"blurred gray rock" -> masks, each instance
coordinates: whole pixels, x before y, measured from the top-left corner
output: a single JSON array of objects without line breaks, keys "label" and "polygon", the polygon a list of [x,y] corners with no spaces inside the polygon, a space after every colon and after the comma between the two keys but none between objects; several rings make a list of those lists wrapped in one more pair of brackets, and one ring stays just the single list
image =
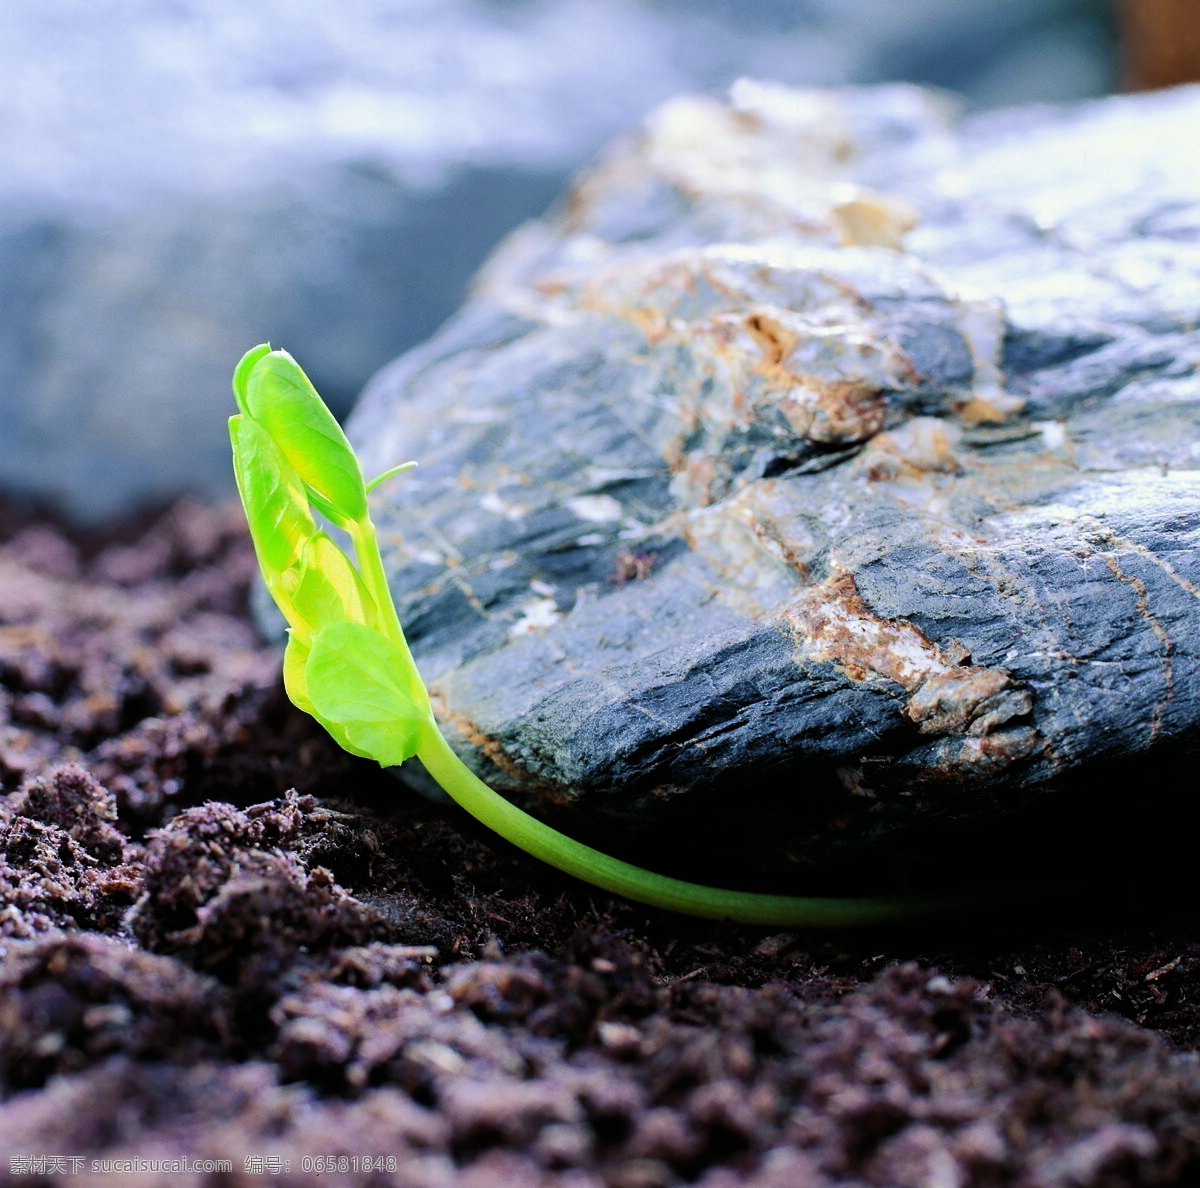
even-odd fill
[{"label": "blurred gray rock", "polygon": [[124,0],[100,6],[80,0],[47,0],[7,8],[0,36],[0,487],[38,494],[90,520],[184,490],[230,491],[224,426],[230,368],[247,345],[269,338],[301,355],[324,393],[344,409],[374,369],[432,332],[458,304],[467,279],[502,233],[543,209],[570,171],[654,104],[679,91],[726,85],[743,72],[824,83],[909,73],[997,98],[1006,82],[1038,95],[1103,89],[1111,77],[1103,24],[1083,20],[1073,0],[1023,0],[994,15],[965,14],[952,0],[722,3],[716,0],[374,0],[353,5],[215,0]]},{"label": "blurred gray rock", "polygon": [[819,92],[740,82],[728,102],[680,98],[579,177],[554,215],[514,233],[478,277],[474,298],[438,335],[378,376],[349,426],[371,472],[412,457],[420,468],[380,488],[378,515],[403,622],[454,740],[488,779],[527,802],[574,803],[596,816],[677,823],[704,812],[719,835],[787,817],[799,856],[841,835],[902,830],[931,815],[1001,810],[1072,772],[1191,752],[1200,744],[1200,291],[1200,88],[1062,107],[1028,107],[961,119],[940,96],[909,87]]}]

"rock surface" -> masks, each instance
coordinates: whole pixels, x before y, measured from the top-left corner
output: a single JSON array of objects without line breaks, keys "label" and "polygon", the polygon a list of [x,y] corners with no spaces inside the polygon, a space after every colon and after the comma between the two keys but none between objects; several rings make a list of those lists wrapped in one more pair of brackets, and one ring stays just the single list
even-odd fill
[{"label": "rock surface", "polygon": [[958,118],[941,96],[906,87],[826,92],[742,82],[726,104],[702,98],[670,102],[577,181],[554,215],[511,236],[478,278],[475,297],[439,335],[380,374],[349,426],[371,472],[411,456],[421,467],[381,489],[378,515],[403,622],[455,740],[490,780],[527,801],[576,804],[599,816],[677,824],[706,813],[717,834],[778,821],[799,840],[842,832],[887,834],[927,815],[1006,810],[1066,774],[1194,751],[1200,735],[1200,163],[1191,148],[1200,117],[1200,89]]},{"label": "rock surface", "polygon": [[[469,276],[498,237],[545,205],[601,143],[677,90],[725,85],[745,71],[833,82],[910,70],[949,86],[976,78],[986,98],[1000,85],[1102,89],[1108,82],[1102,35],[1072,40],[1071,0],[1020,5],[982,21],[949,0],[909,4],[904,21],[870,19],[878,0],[846,5],[582,0],[513,4],[490,0],[378,0],[354,5],[131,0],[102,8],[72,0],[48,0],[6,12],[0,44],[0,487],[53,499],[81,519],[100,520],[141,501],[232,489],[223,421],[231,364],[254,342],[272,338],[301,355],[324,393],[346,408],[374,369],[432,332],[459,303]],[[933,29],[955,52],[931,54]],[[1031,70],[1052,57],[1054,72]]]}]

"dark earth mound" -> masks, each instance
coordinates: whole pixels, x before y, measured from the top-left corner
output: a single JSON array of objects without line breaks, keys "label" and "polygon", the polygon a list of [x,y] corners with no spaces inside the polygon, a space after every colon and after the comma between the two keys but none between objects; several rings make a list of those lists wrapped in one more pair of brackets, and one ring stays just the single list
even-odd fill
[{"label": "dark earth mound", "polygon": [[1144,802],[1144,829],[1114,837],[1088,825],[1086,789],[1034,852],[1015,851],[993,912],[894,932],[778,934],[675,917],[609,898],[537,865],[453,811],[417,799],[372,765],[346,757],[283,698],[277,653],[261,645],[245,608],[254,565],[237,510],[183,505],[106,538],[80,539],[13,506],[0,509],[0,1087],[0,1181],[41,1182],[170,1184],[653,1185],[1075,1185],[1181,1183],[1200,1176],[1200,935],[1182,829],[1135,773],[1115,773]]}]

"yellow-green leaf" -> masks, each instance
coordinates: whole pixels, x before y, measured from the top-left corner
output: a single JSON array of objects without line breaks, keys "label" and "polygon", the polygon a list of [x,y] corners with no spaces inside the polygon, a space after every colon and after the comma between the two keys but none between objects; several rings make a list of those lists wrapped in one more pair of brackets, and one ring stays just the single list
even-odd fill
[{"label": "yellow-green leaf", "polygon": [[305,674],[305,669],[310,651],[308,644],[293,629],[288,632],[288,642],[284,653],[283,676],[285,690],[292,703],[298,708],[311,716],[315,716],[315,708],[308,696]]},{"label": "yellow-green leaf", "polygon": [[407,658],[394,640],[360,623],[342,622],[325,626],[314,634],[304,672],[306,696],[336,739],[357,753],[369,755],[383,766],[398,765],[416,753],[431,719],[417,706],[407,692],[409,679]]},{"label": "yellow-green leaf", "polygon": [[351,621],[376,627],[378,618],[375,605],[360,575],[344,552],[324,531],[318,531],[308,541],[299,563],[285,580],[290,600],[307,628],[304,633],[309,636],[322,627],[340,621]]},{"label": "yellow-green leaf", "polygon": [[312,717],[327,730],[338,744],[351,753],[363,758],[374,758],[370,753],[356,748],[347,740],[340,726],[326,719],[319,714],[308,695],[307,689],[306,668],[311,649],[296,632],[291,631],[285,652],[283,668],[284,685],[289,698],[295,706]]}]

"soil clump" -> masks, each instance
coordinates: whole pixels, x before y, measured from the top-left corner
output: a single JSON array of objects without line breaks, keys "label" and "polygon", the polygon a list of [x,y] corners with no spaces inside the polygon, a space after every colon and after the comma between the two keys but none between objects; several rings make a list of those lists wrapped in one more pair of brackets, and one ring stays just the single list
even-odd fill
[{"label": "soil clump", "polygon": [[[884,932],[784,933],[684,919],[611,898],[539,866],[454,811],[413,796],[373,765],[347,756],[284,698],[277,653],[259,640],[246,605],[255,567],[238,510],[181,503],[119,531],[85,538],[8,506],[0,515],[0,1182],[49,1183],[67,1157],[76,1183],[107,1182],[121,1161],[143,1160],[137,1183],[567,1184],[633,1188],[678,1184],[1076,1185],[1177,1183],[1200,1173],[1200,935],[1194,901],[1170,867],[1184,859],[1162,797],[1147,802],[1145,836],[1101,839],[1084,830],[1050,873],[1012,863],[1012,890],[991,913]],[[154,1170],[152,1162],[231,1160],[230,1172]],[[1055,875],[1052,900],[1022,898],[1020,889],[1037,874]]]}]

